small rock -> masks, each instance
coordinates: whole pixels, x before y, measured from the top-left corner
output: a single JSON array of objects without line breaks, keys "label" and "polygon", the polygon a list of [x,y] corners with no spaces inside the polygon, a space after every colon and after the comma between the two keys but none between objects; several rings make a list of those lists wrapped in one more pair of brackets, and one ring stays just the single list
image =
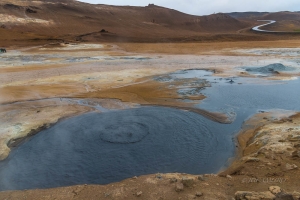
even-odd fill
[{"label": "small rock", "polygon": [[245,199],[246,195],[248,196],[251,196],[252,194],[252,192],[244,191],[237,191],[235,194],[235,199],[238,200],[245,200],[246,198]]},{"label": "small rock", "polygon": [[183,185],[187,187],[192,187],[194,183],[194,178],[184,177],[183,177],[181,182],[182,182]]},{"label": "small rock", "polygon": [[160,174],[156,174],[156,178],[161,179],[162,179],[162,175]]},{"label": "small rock", "polygon": [[298,166],[294,164],[285,163],[287,164],[285,166],[286,170],[292,170],[298,168]]},{"label": "small rock", "polygon": [[195,196],[196,194],[196,197],[200,197],[204,195],[203,194],[202,192],[196,192]]},{"label": "small rock", "polygon": [[177,180],[176,178],[171,178],[170,181],[170,183],[174,183],[178,181]]},{"label": "small rock", "polygon": [[177,183],[176,183],[175,187],[175,191],[178,192],[183,191],[184,187],[185,186],[181,183],[179,182]]},{"label": "small rock", "polygon": [[270,192],[268,191],[266,192],[262,192],[258,193],[258,195],[259,199],[268,200],[273,200],[277,197]]},{"label": "small rock", "polygon": [[131,179],[137,179],[139,177],[135,176]]},{"label": "small rock", "polygon": [[281,192],[281,188],[278,186],[271,186],[270,185],[269,190],[272,194],[276,195]]},{"label": "small rock", "polygon": [[226,178],[231,179],[232,179],[232,176],[228,175],[226,175]]},{"label": "small rock", "polygon": [[292,194],[295,200],[296,199],[300,199],[300,192],[293,192]]},{"label": "small rock", "polygon": [[142,191],[140,191],[136,193],[136,197],[137,195],[138,197],[142,195]]},{"label": "small rock", "polygon": [[269,191],[265,192],[255,192],[243,191],[239,191],[235,193],[235,199],[238,200],[251,200],[249,199],[254,200],[273,200],[277,197],[270,192]]},{"label": "small rock", "polygon": [[259,158],[251,157],[247,157],[243,159],[246,163],[249,162],[258,162],[261,160]]},{"label": "small rock", "polygon": [[280,193],[276,195],[276,199],[274,200],[294,200],[293,195],[291,194],[289,194],[281,192],[282,193]]},{"label": "small rock", "polygon": [[203,175],[199,175],[198,178],[199,179],[197,180],[204,181],[206,180]]}]

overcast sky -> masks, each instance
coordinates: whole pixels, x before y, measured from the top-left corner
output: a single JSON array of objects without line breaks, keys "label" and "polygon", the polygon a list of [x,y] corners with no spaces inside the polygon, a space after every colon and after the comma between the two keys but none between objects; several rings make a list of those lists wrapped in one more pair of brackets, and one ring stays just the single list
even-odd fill
[{"label": "overcast sky", "polygon": [[190,14],[199,15],[204,15],[221,12],[233,12],[256,11],[266,11],[270,12],[281,11],[300,11],[300,0],[81,0],[79,1],[95,4],[121,5],[141,6],[145,6],[152,2],[153,4],[174,9]]}]

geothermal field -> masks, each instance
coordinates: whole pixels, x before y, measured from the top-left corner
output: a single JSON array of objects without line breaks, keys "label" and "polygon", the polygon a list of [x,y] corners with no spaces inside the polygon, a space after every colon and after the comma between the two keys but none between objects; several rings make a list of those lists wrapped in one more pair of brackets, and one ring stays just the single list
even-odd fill
[{"label": "geothermal field", "polygon": [[[296,12],[262,13],[232,13],[203,16],[193,16],[150,4],[145,7],[119,7],[103,5],[92,5],[68,0],[62,1],[1,1],[0,32],[3,36],[0,40],[1,48],[5,49],[0,55],[0,199],[209,199],[300,199],[300,78],[300,35],[296,30],[299,25],[295,20],[300,14]],[[169,15],[177,18],[176,22],[170,22]],[[104,20],[111,11],[110,23]],[[116,16],[121,17],[125,22],[115,21]],[[94,26],[97,21],[106,30]],[[27,18],[23,17],[22,12],[27,13]],[[191,21],[196,24],[191,29]]]}]

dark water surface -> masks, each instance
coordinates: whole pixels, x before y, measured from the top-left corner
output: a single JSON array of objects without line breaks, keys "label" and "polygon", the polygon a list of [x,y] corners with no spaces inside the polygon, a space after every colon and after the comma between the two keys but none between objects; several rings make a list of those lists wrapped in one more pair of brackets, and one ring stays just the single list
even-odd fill
[{"label": "dark water surface", "polygon": [[219,170],[233,153],[234,147],[230,137],[230,130],[224,130],[224,125],[209,120],[197,114],[176,109],[159,107],[145,107],[141,108],[103,113],[90,113],[63,121],[48,129],[41,132],[10,153],[9,158],[0,164],[0,190],[40,188],[45,188],[87,183],[104,184],[121,180],[138,175],[162,172],[186,172],[194,174],[214,172]]},{"label": "dark water surface", "polygon": [[[300,80],[286,81],[262,81],[262,79],[238,78],[232,78],[231,84],[225,79],[210,76],[205,79],[211,82],[211,86],[201,91],[207,98],[198,106],[207,110],[228,113],[228,115],[235,115],[236,120],[231,124],[221,124],[209,120],[197,114],[176,109],[160,107],[147,107],[102,113],[89,113],[60,122],[54,126],[37,134],[11,152],[7,160],[0,163],[0,190],[46,188],[82,184],[105,184],[118,181],[135,176],[160,172],[181,172],[193,174],[210,173],[218,172],[227,162],[229,158],[234,156],[235,150],[233,138],[240,129],[244,120],[261,110],[279,109],[294,110],[300,110]],[[172,74],[178,78],[194,78],[195,69],[181,74]],[[209,75],[199,71],[199,80]]]}]

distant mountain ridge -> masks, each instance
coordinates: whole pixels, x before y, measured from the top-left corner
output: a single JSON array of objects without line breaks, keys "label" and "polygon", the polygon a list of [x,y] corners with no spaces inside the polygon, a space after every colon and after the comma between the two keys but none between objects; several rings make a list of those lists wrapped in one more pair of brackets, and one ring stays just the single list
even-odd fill
[{"label": "distant mountain ridge", "polygon": [[[181,41],[190,40],[195,37],[198,41],[215,35],[211,40],[228,38],[228,36],[241,33],[242,29],[244,34],[255,24],[257,19],[272,19],[277,20],[279,17],[296,19],[300,13],[290,13],[286,12],[280,13],[261,13],[257,12],[235,13],[220,13],[204,16],[189,15],[179,11],[151,4],[145,7],[129,6],[115,6],[100,4],[90,4],[72,0],[39,0],[34,1],[20,0],[0,0],[0,32],[2,40],[18,40],[21,38],[29,38],[36,40],[46,38],[50,40],[54,39],[88,41],[145,41],[168,41],[179,40]],[[239,34],[237,38],[244,38]],[[250,36],[256,39],[257,36]]]},{"label": "distant mountain ridge", "polygon": [[[138,37],[155,37],[159,36],[164,37],[170,35],[171,31],[174,36],[184,34],[191,35],[192,32],[203,33],[209,33],[213,32],[218,33],[227,32],[233,32],[250,25],[233,18],[228,15],[222,13],[205,16],[199,16],[189,15],[175,10],[162,7],[151,4],[145,7],[119,6],[101,5],[103,4],[93,5],[71,0],[60,1],[56,0],[30,1],[14,0],[16,1],[0,1],[0,12],[2,15],[2,21],[0,18],[0,24],[10,30],[25,32],[32,32],[42,35],[53,35],[54,31],[57,36],[68,35],[74,35],[98,31],[104,29],[116,34],[120,35]],[[45,22],[43,28],[40,26],[42,22]]]}]

